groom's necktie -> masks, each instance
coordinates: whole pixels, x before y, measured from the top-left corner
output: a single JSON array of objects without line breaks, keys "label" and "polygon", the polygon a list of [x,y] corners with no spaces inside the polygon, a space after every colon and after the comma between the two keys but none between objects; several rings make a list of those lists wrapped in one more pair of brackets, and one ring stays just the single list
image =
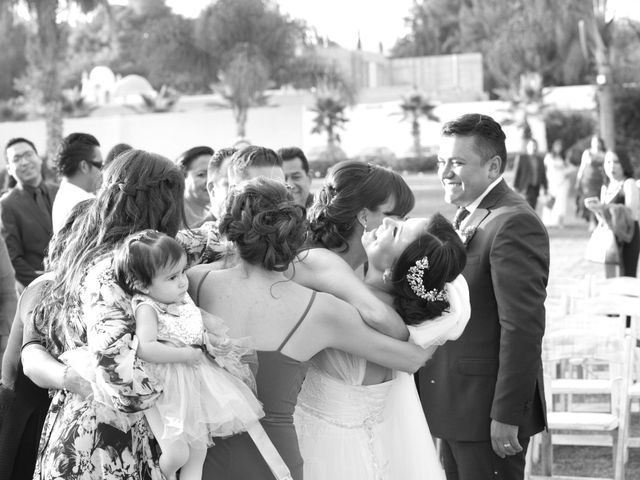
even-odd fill
[{"label": "groom's necktie", "polygon": [[465,218],[467,218],[470,213],[466,208],[462,207],[460,207],[456,212],[456,213],[453,220],[453,225],[455,229],[455,230],[459,230],[460,228],[461,223],[463,222]]}]

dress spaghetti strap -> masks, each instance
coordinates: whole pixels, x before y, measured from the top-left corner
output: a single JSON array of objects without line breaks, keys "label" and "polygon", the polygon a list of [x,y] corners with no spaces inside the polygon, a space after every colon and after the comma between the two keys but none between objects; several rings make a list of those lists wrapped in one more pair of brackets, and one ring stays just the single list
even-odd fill
[{"label": "dress spaghetti strap", "polygon": [[298,328],[307,315],[314,301],[317,292],[314,290],[311,296],[308,304],[306,308],[300,318],[291,330],[284,339],[280,346],[278,347],[277,351],[280,352]]},{"label": "dress spaghetti strap", "polygon": [[202,285],[203,285],[204,281],[208,275],[211,271],[212,270],[209,270],[205,272],[205,273],[201,278],[198,283],[196,289],[196,295],[195,302],[196,306],[199,306],[200,293]]}]

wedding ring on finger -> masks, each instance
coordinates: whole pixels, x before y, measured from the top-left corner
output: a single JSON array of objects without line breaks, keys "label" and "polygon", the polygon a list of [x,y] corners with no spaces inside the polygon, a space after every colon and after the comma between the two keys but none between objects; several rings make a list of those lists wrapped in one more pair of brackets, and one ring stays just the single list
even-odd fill
[{"label": "wedding ring on finger", "polygon": [[511,447],[511,444],[510,443],[507,443],[503,444],[504,449],[505,448],[507,448]]}]

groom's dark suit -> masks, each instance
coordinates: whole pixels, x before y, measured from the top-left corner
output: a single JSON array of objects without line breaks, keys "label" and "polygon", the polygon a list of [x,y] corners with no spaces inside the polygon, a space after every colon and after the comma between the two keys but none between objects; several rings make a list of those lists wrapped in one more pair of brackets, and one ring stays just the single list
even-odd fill
[{"label": "groom's dark suit", "polygon": [[487,195],[463,225],[461,234],[467,245],[468,258],[463,274],[470,287],[471,318],[461,337],[440,347],[426,366],[419,371],[419,384],[422,403],[432,435],[443,439],[470,442],[489,442],[491,419],[507,424],[519,426],[518,437],[525,439],[542,430],[546,424],[541,357],[541,343],[545,325],[545,302],[549,265],[549,244],[546,230],[539,219],[523,198],[510,189],[502,179]]}]

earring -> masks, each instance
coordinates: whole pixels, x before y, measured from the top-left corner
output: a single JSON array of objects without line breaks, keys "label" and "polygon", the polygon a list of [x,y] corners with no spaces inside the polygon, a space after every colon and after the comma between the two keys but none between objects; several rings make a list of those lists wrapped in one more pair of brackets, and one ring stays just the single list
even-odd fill
[{"label": "earring", "polygon": [[390,283],[391,279],[391,273],[392,273],[390,268],[387,268],[383,273],[382,277],[383,283],[388,284],[386,283]]}]

